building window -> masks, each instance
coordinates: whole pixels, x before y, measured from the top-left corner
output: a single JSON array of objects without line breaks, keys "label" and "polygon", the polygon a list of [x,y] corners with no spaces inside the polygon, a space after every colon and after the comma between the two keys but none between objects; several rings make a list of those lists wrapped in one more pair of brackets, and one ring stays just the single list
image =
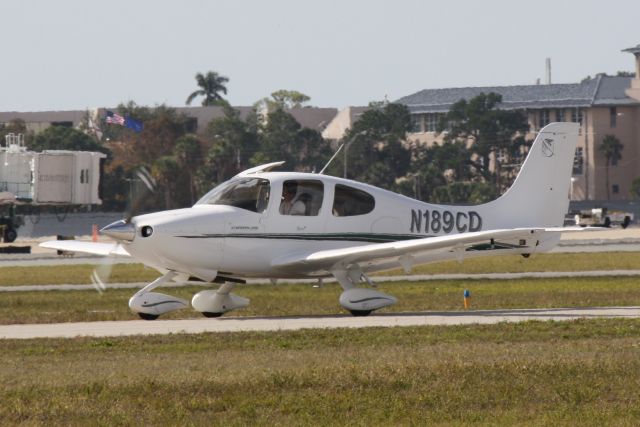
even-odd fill
[{"label": "building window", "polygon": [[578,108],[574,108],[572,111],[572,117],[571,121],[575,123],[580,123],[581,126],[582,124],[583,118],[583,114],[582,109]]},{"label": "building window", "polygon": [[185,127],[188,133],[197,133],[198,127],[198,119],[193,117],[190,117],[186,119]]},{"label": "building window", "polygon": [[577,147],[575,151],[575,153],[573,165],[573,170],[572,175],[582,175],[583,173],[584,157],[583,151],[583,147]]},{"label": "building window", "polygon": [[615,184],[613,184],[612,187],[612,193],[614,194],[618,194],[619,192],[619,185]]},{"label": "building window", "polygon": [[425,131],[428,132],[436,132],[439,120],[439,115],[437,114],[427,114],[425,117]]},{"label": "building window", "polygon": [[508,161],[507,150],[503,149],[500,149],[496,151],[496,160],[499,164],[503,165],[507,163]]},{"label": "building window", "polygon": [[564,122],[565,120],[565,114],[564,109],[556,109],[556,121],[559,122]]},{"label": "building window", "polygon": [[541,128],[547,125],[550,121],[550,117],[549,110],[545,109],[541,110],[540,111],[540,117],[539,124],[540,128]]},{"label": "building window", "polygon": [[59,121],[57,122],[51,122],[51,126],[57,126],[61,127],[72,128],[73,126],[73,122],[69,121]]},{"label": "building window", "polygon": [[615,128],[617,124],[617,111],[616,107],[611,107],[610,110],[610,126],[611,128]]},{"label": "building window", "polygon": [[411,132],[414,133],[418,133],[422,132],[422,115],[412,115],[411,118]]}]

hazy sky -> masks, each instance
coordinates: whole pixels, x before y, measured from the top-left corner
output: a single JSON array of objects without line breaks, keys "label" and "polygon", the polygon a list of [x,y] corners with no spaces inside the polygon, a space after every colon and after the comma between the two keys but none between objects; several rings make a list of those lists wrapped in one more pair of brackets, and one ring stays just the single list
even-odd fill
[{"label": "hazy sky", "polygon": [[640,44],[640,0],[545,0],[529,1],[505,0],[332,0],[316,1],[294,0],[172,0],[108,0],[0,0],[0,111],[30,111],[76,109],[114,105],[131,100],[142,105],[166,104],[180,107],[195,88],[194,74],[213,70],[230,78],[227,99],[234,105],[249,105],[279,89],[298,90],[310,96],[312,105],[337,107],[364,105],[373,100],[395,99],[426,88],[528,84],[544,78],[546,56],[552,59],[552,82],[572,83],[599,72],[613,73],[634,68],[633,56],[620,50]]}]

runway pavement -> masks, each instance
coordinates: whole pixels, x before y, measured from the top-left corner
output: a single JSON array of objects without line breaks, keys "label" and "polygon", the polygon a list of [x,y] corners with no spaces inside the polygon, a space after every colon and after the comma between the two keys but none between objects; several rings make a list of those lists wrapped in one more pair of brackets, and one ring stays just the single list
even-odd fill
[{"label": "runway pavement", "polygon": [[574,320],[582,318],[640,318],[640,306],[627,307],[535,309],[522,309],[475,311],[429,312],[390,314],[378,314],[365,317],[354,317],[347,315],[303,317],[265,317],[261,318],[247,317],[225,317],[217,319],[198,319],[145,321],[141,320],[48,324],[14,325],[0,325],[0,338],[9,339],[54,338],[69,338],[82,336],[99,337],[216,332],[300,330],[314,328],[353,328],[440,325],[493,324],[503,322],[519,322],[531,320],[545,321],[549,320],[562,321]]}]

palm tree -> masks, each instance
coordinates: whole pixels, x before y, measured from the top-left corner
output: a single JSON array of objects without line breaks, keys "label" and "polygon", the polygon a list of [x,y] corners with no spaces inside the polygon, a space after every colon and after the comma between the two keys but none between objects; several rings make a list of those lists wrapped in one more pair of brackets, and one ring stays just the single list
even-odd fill
[{"label": "palm tree", "polygon": [[598,146],[599,151],[604,155],[605,159],[606,187],[607,200],[611,199],[610,198],[609,173],[609,166],[617,162],[622,157],[621,153],[624,147],[624,145],[613,135],[606,135],[603,139],[602,143]]},{"label": "palm tree", "polygon": [[202,103],[203,106],[219,105],[225,101],[220,94],[221,92],[227,95],[227,89],[225,85],[229,80],[229,78],[219,75],[217,72],[211,71],[204,75],[201,73],[197,73],[195,77],[199,89],[190,94],[186,101],[186,105],[190,105],[194,98],[200,96],[204,96]]}]

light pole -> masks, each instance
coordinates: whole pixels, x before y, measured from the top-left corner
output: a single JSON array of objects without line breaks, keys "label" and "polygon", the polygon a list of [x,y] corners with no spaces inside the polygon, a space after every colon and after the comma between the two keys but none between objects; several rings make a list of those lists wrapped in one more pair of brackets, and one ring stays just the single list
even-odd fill
[{"label": "light pole", "polygon": [[351,138],[344,146],[344,171],[343,176],[346,180],[347,176],[347,155],[348,149],[353,142],[360,136],[365,134],[368,132],[365,130],[358,133]]}]

